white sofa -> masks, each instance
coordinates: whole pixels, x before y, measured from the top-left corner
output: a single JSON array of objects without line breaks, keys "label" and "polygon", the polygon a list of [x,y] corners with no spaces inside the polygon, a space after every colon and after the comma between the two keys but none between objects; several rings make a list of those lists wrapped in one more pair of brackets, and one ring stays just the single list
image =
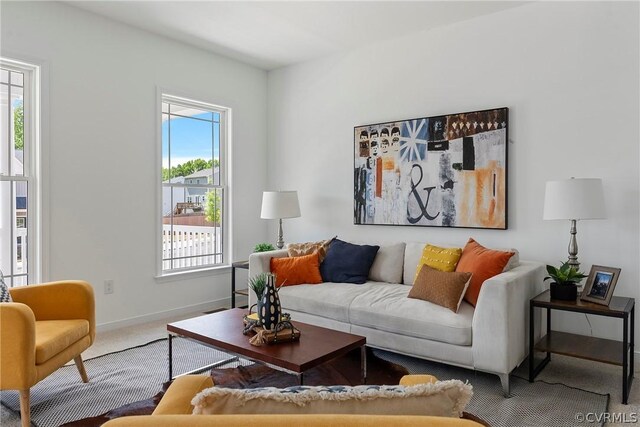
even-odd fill
[{"label": "white sofa", "polygon": [[[500,377],[505,396],[509,395],[509,373],[528,356],[528,327],[529,299],[543,291],[544,266],[540,263],[519,261],[516,254],[502,273],[484,282],[475,308],[463,300],[458,313],[425,301],[407,298],[425,242],[388,245],[382,244],[370,272],[370,280],[361,285],[341,283],[324,283],[316,285],[301,285],[284,287],[279,290],[281,304],[294,320],[365,336],[368,346],[495,374]],[[270,271],[270,258],[275,257],[288,257],[286,249],[252,254],[249,261],[249,277]]]}]

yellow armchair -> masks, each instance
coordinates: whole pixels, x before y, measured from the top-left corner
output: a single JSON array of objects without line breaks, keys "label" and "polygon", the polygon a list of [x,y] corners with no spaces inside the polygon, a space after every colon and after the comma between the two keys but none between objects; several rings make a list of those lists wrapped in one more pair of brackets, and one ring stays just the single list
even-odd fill
[{"label": "yellow armchair", "polygon": [[30,388],[37,383],[73,359],[83,381],[89,382],[80,354],[94,342],[95,334],[95,305],[93,289],[86,281],[60,281],[9,289],[14,302],[8,303],[0,303],[0,390],[18,390],[20,394],[21,418],[22,426],[26,427],[30,425]]}]

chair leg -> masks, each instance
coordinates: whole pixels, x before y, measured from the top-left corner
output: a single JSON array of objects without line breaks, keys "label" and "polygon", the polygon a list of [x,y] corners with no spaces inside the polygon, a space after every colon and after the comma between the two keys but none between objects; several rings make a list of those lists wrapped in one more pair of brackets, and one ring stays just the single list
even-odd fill
[{"label": "chair leg", "polygon": [[24,427],[30,427],[31,423],[30,422],[30,388],[25,390],[19,390],[20,398],[20,404],[21,426]]},{"label": "chair leg", "polygon": [[84,383],[88,383],[89,381],[84,365],[81,355],[76,356],[74,359],[75,364]]}]

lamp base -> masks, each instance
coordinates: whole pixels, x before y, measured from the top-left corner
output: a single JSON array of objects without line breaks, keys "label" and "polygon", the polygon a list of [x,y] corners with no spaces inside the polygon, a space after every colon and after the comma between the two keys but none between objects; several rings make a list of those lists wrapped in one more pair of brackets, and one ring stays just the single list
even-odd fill
[{"label": "lamp base", "polygon": [[276,245],[278,249],[283,249],[284,245],[283,232],[282,223],[282,219],[279,219],[279,223],[278,238]]}]

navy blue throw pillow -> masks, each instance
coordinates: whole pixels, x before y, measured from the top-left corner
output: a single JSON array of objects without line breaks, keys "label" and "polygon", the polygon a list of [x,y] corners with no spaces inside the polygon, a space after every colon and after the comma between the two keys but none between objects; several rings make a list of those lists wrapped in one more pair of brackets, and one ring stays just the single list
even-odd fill
[{"label": "navy blue throw pillow", "polygon": [[320,272],[324,282],[332,282],[362,284],[366,282],[371,267],[378,250],[380,246],[360,245],[355,245],[338,239],[334,239],[328,249],[327,254],[320,266]]}]

